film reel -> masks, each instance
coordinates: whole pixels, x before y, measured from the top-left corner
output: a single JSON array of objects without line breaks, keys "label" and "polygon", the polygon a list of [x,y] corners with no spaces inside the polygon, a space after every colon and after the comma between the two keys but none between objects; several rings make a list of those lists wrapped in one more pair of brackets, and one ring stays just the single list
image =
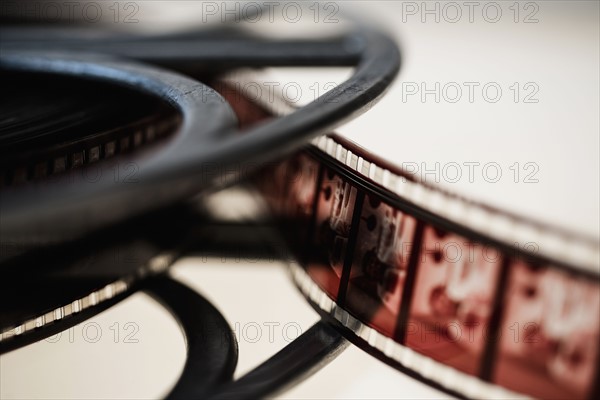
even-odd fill
[{"label": "film reel", "polygon": [[[303,267],[292,267],[292,277],[313,306],[351,340],[397,368],[460,397],[492,398],[522,394],[543,397],[597,398],[599,315],[598,246],[593,241],[467,201],[412,179],[402,171],[338,136],[316,138],[311,146],[260,173],[256,180],[278,220],[287,225],[281,230],[297,253]],[[269,113],[243,99],[229,98],[221,88],[238,120],[213,89],[163,71],[104,58],[11,53],[5,64],[9,70],[71,75],[75,71],[91,78],[107,81],[106,77],[140,91],[152,92],[172,120],[158,134],[172,145],[205,125],[194,117],[205,105],[189,87],[212,96],[218,114],[226,117],[214,131],[234,140],[221,142],[215,135],[211,157],[181,142],[162,155],[166,147],[136,159],[147,163],[144,184],[127,192],[109,185],[89,195],[82,206],[62,194],[68,185],[55,190],[36,185],[35,193],[19,185],[35,185],[62,164],[76,166],[113,153],[106,144],[126,136],[134,145],[152,141],[155,131],[143,116],[107,142],[94,140],[99,136],[93,133],[82,143],[74,141],[59,149],[59,157],[45,155],[45,145],[32,165],[25,156],[10,158],[5,176],[8,198],[2,197],[9,215],[5,233],[48,234],[57,231],[58,221],[70,221],[72,237],[182,199],[205,188],[195,182],[201,164],[219,159],[221,172],[239,161],[273,160],[297,147],[307,135],[324,134],[354,112],[362,110],[382,93],[397,68],[396,51],[384,38],[363,33],[328,42],[271,43],[265,53],[260,40],[233,41],[230,46],[244,45],[245,52],[224,53],[209,39],[194,57],[186,56],[199,47],[188,41],[181,52],[154,52],[155,42],[134,40],[128,43],[92,42],[58,43],[57,48],[79,51],[86,47],[97,53],[130,57],[182,71],[200,71],[213,61],[225,70],[242,65],[252,66],[302,64],[361,65],[352,80],[306,108],[235,135],[237,121],[245,128],[267,119]],[[167,181],[176,181],[178,189],[158,199],[146,196]],[[35,307],[15,319],[29,318],[45,311]],[[538,248],[512,246],[512,240],[537,243]],[[15,330],[34,330],[35,319],[29,319]],[[215,187],[214,179],[228,180],[218,171],[206,186]],[[88,215],[92,216],[83,226],[75,215]],[[29,42],[24,46],[39,51],[40,43]],[[131,200],[142,197],[149,202],[141,206]],[[48,199],[67,203],[56,209]],[[108,282],[109,292],[124,293]],[[238,394],[235,383],[226,390]],[[9,43],[4,48],[14,51],[17,45]],[[71,188],[80,192],[82,181]],[[276,369],[266,369],[272,378]],[[143,75],[141,82],[132,75]]]},{"label": "film reel", "polygon": [[[56,45],[68,54],[43,53],[40,49],[47,48],[48,44],[31,41],[3,42],[1,67],[4,71],[40,73],[83,78],[120,86],[149,95],[175,108],[181,120],[180,127],[168,142],[159,148],[154,156],[134,159],[141,179],[134,185],[118,185],[106,174],[91,185],[78,175],[70,182],[47,182],[43,185],[30,184],[26,188],[12,187],[4,191],[0,205],[3,215],[2,233],[5,238],[26,236],[51,237],[58,233],[68,239],[169,204],[215,186],[215,180],[226,181],[226,171],[241,160],[251,163],[265,162],[300,145],[307,137],[320,134],[343,122],[351,114],[360,113],[381,96],[399,69],[399,53],[394,43],[384,35],[367,31],[359,31],[348,36],[327,41],[303,42],[266,42],[260,39],[214,41],[197,37],[179,42],[179,46],[173,47],[150,40],[118,41],[107,47],[103,41],[63,42],[57,40]],[[179,64],[182,70],[192,66],[210,66],[224,71],[244,63],[252,66],[305,64],[310,58],[312,65],[358,65],[355,75],[344,84],[296,113],[258,127],[244,135],[236,135],[236,118],[232,111],[219,95],[205,85],[175,73],[113,58],[126,52],[135,59],[157,63],[157,49],[166,49],[165,58]],[[219,165],[214,174],[206,174],[206,165]],[[95,158],[95,146],[90,144],[89,152],[88,159]],[[79,53],[83,45],[88,53],[95,51],[103,56]],[[170,184],[170,191],[158,190],[167,180]],[[189,46],[197,50],[190,53]]]}]

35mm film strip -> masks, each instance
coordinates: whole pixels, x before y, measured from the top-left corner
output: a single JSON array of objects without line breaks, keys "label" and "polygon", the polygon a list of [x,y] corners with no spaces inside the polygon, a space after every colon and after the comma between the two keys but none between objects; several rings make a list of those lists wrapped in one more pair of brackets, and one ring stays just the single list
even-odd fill
[{"label": "35mm film strip", "polygon": [[[511,250],[494,244],[477,235],[466,235],[446,224],[432,222],[405,202],[326,154],[318,147],[311,147],[269,170],[259,183],[272,209],[283,221],[301,261],[302,271],[295,271],[293,275],[302,290],[314,304],[362,337],[369,344],[401,364],[457,393],[474,398],[506,397],[495,385],[523,394],[543,398],[592,398],[597,386],[600,313],[600,288],[597,277],[587,271],[550,264],[517,248]],[[330,299],[324,300],[320,291]],[[307,278],[316,284],[313,288]]]},{"label": "35mm film strip", "polygon": [[[256,179],[257,185],[295,253],[299,264],[292,262],[292,275],[299,288],[317,310],[335,320],[366,346],[379,353],[392,364],[458,396],[470,398],[510,398],[528,396],[543,398],[597,398],[599,389],[600,285],[598,278],[598,245],[591,240],[579,237],[474,203],[413,180],[396,167],[340,137],[334,136],[316,138],[310,146],[261,172]],[[258,107],[238,94],[225,96],[238,112]],[[254,123],[264,117],[264,111],[257,111],[246,123]]]}]

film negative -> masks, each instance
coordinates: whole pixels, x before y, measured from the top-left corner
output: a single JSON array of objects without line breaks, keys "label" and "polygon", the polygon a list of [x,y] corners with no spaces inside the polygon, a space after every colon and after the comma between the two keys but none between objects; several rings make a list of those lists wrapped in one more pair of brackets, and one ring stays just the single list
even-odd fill
[{"label": "film negative", "polygon": [[[411,179],[399,169],[340,137],[334,136],[316,138],[310,146],[281,162],[264,169],[254,180],[295,254],[296,261],[291,263],[292,276],[301,291],[321,314],[333,320],[355,341],[391,364],[459,397],[476,398],[503,398],[523,395],[542,398],[595,398],[598,392],[600,317],[600,285],[598,279],[598,245],[591,239],[573,236],[518,217],[474,203]],[[257,107],[239,94],[228,101],[248,108]]]}]

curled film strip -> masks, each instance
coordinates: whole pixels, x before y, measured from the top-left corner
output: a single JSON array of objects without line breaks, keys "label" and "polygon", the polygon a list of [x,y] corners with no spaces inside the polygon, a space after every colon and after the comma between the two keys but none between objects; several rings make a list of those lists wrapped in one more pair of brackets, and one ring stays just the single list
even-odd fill
[{"label": "curled film strip", "polygon": [[[291,262],[291,274],[300,290],[317,310],[347,333],[348,338],[396,367],[455,395],[470,398],[500,398],[529,396],[544,398],[596,398],[598,393],[600,318],[599,247],[593,240],[577,236],[474,203],[411,179],[399,169],[336,135],[319,137],[295,155],[264,169],[255,182],[289,242],[298,262]],[[256,123],[267,107],[272,112],[286,112],[285,104],[261,104],[257,106],[242,95],[231,92],[227,99],[235,109],[262,107],[248,123]]]}]

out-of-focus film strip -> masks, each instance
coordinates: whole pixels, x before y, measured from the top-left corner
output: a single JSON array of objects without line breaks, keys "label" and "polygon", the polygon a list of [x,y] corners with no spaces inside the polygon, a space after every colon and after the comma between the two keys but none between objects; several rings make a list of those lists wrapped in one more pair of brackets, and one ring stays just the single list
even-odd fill
[{"label": "out-of-focus film strip", "polygon": [[[597,243],[469,201],[411,179],[399,169],[340,136],[319,137],[299,153],[264,169],[255,181],[293,251],[292,275],[299,289],[319,312],[339,326],[351,340],[395,367],[460,397],[477,398],[537,397],[542,398],[597,398],[599,390],[600,287]],[[265,117],[264,110],[248,111],[258,107],[232,90],[226,97],[240,115],[242,109],[249,117],[242,122],[251,124]]]}]

